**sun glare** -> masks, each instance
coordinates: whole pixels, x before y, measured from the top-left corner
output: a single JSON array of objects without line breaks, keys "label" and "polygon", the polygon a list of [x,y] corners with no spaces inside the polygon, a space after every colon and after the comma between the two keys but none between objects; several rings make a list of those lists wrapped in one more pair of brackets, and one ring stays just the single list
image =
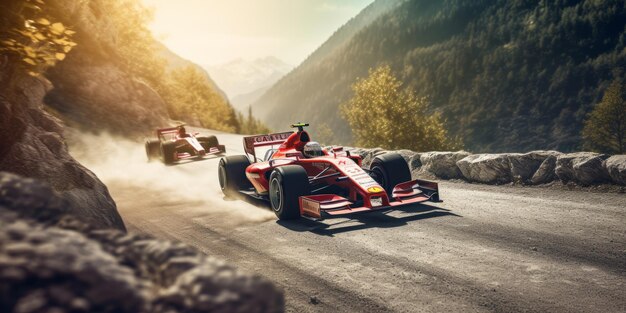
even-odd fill
[{"label": "sun glare", "polygon": [[333,32],[373,1],[371,0],[327,1],[307,0],[288,1],[280,0],[251,1],[247,0],[220,1],[216,0],[144,0],[145,4],[155,10],[155,18],[151,26],[154,35],[163,40],[170,49],[182,56],[202,65],[214,65],[238,58],[251,59],[269,56],[275,56],[291,64],[298,64],[303,60],[328,38]]}]

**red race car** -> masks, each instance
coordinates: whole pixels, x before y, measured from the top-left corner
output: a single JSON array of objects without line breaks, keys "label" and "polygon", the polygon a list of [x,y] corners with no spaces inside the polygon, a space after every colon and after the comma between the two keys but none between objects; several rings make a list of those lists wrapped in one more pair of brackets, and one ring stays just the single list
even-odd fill
[{"label": "red race car", "polygon": [[145,146],[148,162],[160,158],[166,164],[172,164],[180,160],[195,158],[202,158],[208,155],[212,155],[225,153],[225,146],[220,144],[215,136],[199,136],[197,132],[191,134],[186,132],[185,127],[181,125],[177,127],[161,128],[156,130],[157,140],[146,140]]},{"label": "red race car", "polygon": [[[220,187],[226,196],[231,197],[241,194],[268,201],[280,220],[303,218],[318,219],[360,212],[391,209],[399,206],[427,201],[439,202],[438,183],[422,180],[411,180],[411,174],[406,162],[399,154],[389,153],[378,156],[373,160],[369,169],[361,168],[361,156],[352,155],[341,147],[323,149],[318,143],[311,141],[310,136],[303,128],[309,124],[293,124],[297,131],[247,137],[243,138],[246,155],[228,156],[220,159],[218,171]],[[260,160],[256,154],[256,148],[272,146]]]}]

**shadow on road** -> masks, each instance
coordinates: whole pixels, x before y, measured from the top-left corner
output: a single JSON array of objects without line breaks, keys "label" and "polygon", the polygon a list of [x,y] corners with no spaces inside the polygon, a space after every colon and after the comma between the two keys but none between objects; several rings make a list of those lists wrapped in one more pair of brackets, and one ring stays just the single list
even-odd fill
[{"label": "shadow on road", "polygon": [[407,216],[397,217],[386,214],[391,211],[376,211],[369,213],[355,214],[347,218],[331,219],[320,221],[313,221],[305,219],[301,219],[294,221],[277,221],[276,223],[291,230],[301,232],[308,231],[319,235],[330,236],[341,233],[360,230],[370,228],[389,228],[407,225],[408,223],[431,218],[446,216],[452,216],[461,217],[460,215],[453,213],[446,209],[428,205],[418,204],[418,205],[403,207],[392,210],[412,214]]}]

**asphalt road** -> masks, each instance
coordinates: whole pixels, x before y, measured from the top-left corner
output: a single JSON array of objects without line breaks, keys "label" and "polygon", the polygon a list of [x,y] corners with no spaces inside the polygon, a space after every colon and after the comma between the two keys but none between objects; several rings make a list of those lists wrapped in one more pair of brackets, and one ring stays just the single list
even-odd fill
[{"label": "asphalt road", "polygon": [[[444,203],[419,205],[396,211],[315,222],[305,220],[293,222],[277,222],[274,214],[261,203],[240,200],[228,201],[222,196],[217,179],[218,158],[172,166],[146,162],[142,144],[99,137],[97,152],[92,145],[87,151],[79,145],[71,147],[71,152],[106,183],[129,230],[153,235],[160,238],[181,241],[247,271],[265,276],[284,289],[288,312],[626,312],[626,194],[506,186],[502,187],[443,182],[439,185]],[[219,133],[220,143],[225,143],[230,155],[243,153],[241,136]]]}]

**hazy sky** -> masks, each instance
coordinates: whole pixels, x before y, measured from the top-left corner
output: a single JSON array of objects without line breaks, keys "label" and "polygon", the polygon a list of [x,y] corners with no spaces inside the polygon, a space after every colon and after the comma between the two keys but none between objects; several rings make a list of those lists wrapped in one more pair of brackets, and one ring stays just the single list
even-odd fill
[{"label": "hazy sky", "polygon": [[329,37],[337,29],[374,0],[143,0],[146,5],[155,9],[155,19],[151,26],[152,32],[174,52],[199,64],[210,65],[222,63],[239,57],[249,59],[273,55],[293,65],[297,65],[302,61]]}]

